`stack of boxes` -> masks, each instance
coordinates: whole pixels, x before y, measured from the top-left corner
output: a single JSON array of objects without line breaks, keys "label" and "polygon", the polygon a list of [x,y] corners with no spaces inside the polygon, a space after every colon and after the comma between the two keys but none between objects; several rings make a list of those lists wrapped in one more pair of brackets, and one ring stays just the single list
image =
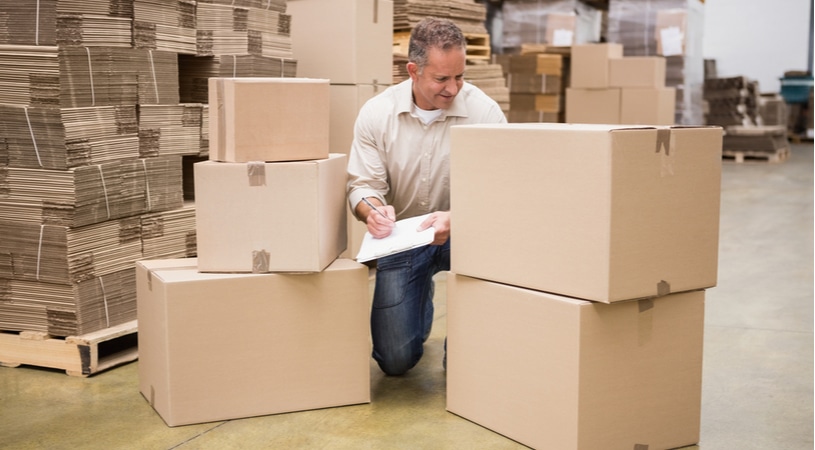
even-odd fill
[{"label": "stack of boxes", "polygon": [[451,207],[457,224],[448,280],[447,410],[533,448],[676,448],[698,443],[700,426],[705,291],[717,281],[722,129],[717,127],[640,127],[580,124],[505,124],[456,126],[451,135]]},{"label": "stack of boxes", "polygon": [[510,109],[508,115],[508,122],[565,122],[565,89],[568,84],[569,56],[557,53],[529,53],[518,55],[511,55],[506,58],[508,71],[507,76],[507,83],[510,93]]},{"label": "stack of boxes", "polygon": [[544,44],[550,46],[569,46],[583,43],[600,41],[604,12],[581,0],[539,0],[534,2],[526,0],[504,0],[501,5],[502,17],[502,26],[501,45],[504,53],[512,54],[529,44]]},{"label": "stack of boxes", "polygon": [[574,45],[572,49],[570,86],[566,91],[566,122],[573,123],[658,125],[670,125],[674,123],[675,89],[665,86],[665,58],[660,56],[623,57],[623,47],[620,43]]},{"label": "stack of boxes", "polygon": [[214,78],[210,80],[210,104],[214,106],[210,124],[210,160],[194,164],[198,258],[142,261],[137,264],[137,281],[140,359],[139,370],[140,391],[169,426],[370,402],[370,340],[368,332],[368,267],[338,256],[346,249],[346,155],[329,152],[329,80],[304,78]]},{"label": "stack of boxes", "polygon": [[[289,11],[292,16],[294,25],[292,29],[293,51],[299,61],[298,72],[301,77],[328,79],[330,92],[329,147],[332,152],[348,155],[351,148],[355,120],[359,110],[366,101],[381,92],[391,84],[392,68],[393,1],[389,0],[377,0],[373,2],[361,0],[293,0],[289,2]],[[357,220],[349,210],[347,214],[347,249],[342,257],[353,257],[357,254],[366,230],[365,224]]]}]

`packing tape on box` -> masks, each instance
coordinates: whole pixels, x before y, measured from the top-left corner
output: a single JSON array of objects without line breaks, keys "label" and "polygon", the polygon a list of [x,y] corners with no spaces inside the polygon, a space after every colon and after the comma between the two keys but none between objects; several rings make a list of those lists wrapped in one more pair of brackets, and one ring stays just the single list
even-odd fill
[{"label": "packing tape on box", "polygon": [[252,273],[268,273],[269,271],[270,255],[268,251],[262,250],[256,250],[252,252]]},{"label": "packing tape on box", "polygon": [[640,347],[648,344],[652,338],[653,325],[654,301],[653,299],[643,299],[638,301],[638,343]]},{"label": "packing tape on box", "polygon": [[[227,121],[225,116],[224,95],[224,79],[220,78],[216,78],[216,109],[215,113],[217,116],[217,124],[215,124],[216,128],[218,131],[218,135],[216,156],[222,157],[222,152],[225,156],[226,150],[226,128]],[[213,114],[210,111],[210,116]]]},{"label": "packing tape on box", "polygon": [[649,445],[645,444],[635,444],[633,448],[633,450],[647,450],[649,449]]},{"label": "packing tape on box", "polygon": [[261,186],[265,186],[266,177],[265,170],[265,162],[252,161],[247,163],[247,174],[249,186],[254,187]]},{"label": "packing tape on box", "polygon": [[378,6],[379,1],[377,0],[373,0],[373,23],[378,23]]},{"label": "packing tape on box", "polygon": [[660,155],[661,161],[660,170],[660,174],[662,177],[674,175],[674,160],[676,151],[675,144],[675,136],[670,129],[657,129],[656,148],[656,153]]},{"label": "packing tape on box", "polygon": [[662,296],[668,295],[671,293],[671,289],[670,285],[667,281],[663,280],[661,280],[657,285],[657,296],[661,297]]}]

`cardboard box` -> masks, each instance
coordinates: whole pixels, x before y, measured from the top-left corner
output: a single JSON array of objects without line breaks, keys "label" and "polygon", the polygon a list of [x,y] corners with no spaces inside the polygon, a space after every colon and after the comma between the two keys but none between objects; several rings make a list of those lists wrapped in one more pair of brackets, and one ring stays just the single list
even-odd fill
[{"label": "cardboard box", "polygon": [[722,137],[721,127],[648,127],[536,123],[528,124],[462,125],[451,128],[451,210],[455,220],[450,270],[465,275],[605,303],[649,297],[715,286],[717,279]]},{"label": "cardboard box", "polygon": [[611,87],[632,88],[660,88],[665,87],[666,73],[666,58],[659,56],[632,56],[616,59],[609,59],[609,83]]},{"label": "cardboard box", "polygon": [[291,32],[293,56],[298,60],[298,76],[328,78],[332,84],[391,84],[393,77],[393,0],[292,0],[287,3],[287,13],[292,17]]},{"label": "cardboard box", "polygon": [[704,290],[680,293],[656,299],[608,304],[583,301],[500,284],[450,273],[448,277],[447,410],[535,449],[663,449],[683,447],[700,442],[704,315]]},{"label": "cardboard box", "polygon": [[209,160],[230,162],[307,160],[328,158],[329,149],[329,101],[330,97],[328,80],[300,78],[209,78],[209,104],[214,106],[209,111]]},{"label": "cardboard box", "polygon": [[546,75],[530,74],[518,72],[510,72],[507,76],[507,83],[510,93],[522,93],[535,94],[539,93],[552,94],[560,94],[563,90],[562,77],[559,75]]},{"label": "cardboard box", "polygon": [[198,271],[195,258],[136,262],[139,338],[139,390],[168,426],[175,426],[370,402],[369,284],[367,267],[347,259],[338,259],[323,272],[315,274],[207,274]]},{"label": "cardboard box", "polygon": [[331,153],[327,159],[295,162],[261,163],[223,163],[207,161],[194,164],[196,212],[197,251],[199,270],[206,272],[317,272],[323,270],[346,249],[346,218],[347,204],[345,189],[347,157],[342,154]]},{"label": "cardboard box", "polygon": [[564,118],[563,112],[559,112],[555,113],[539,111],[519,111],[510,109],[507,116],[510,123],[548,122],[553,123],[564,122]]},{"label": "cardboard box", "polygon": [[671,87],[668,88],[622,88],[621,93],[621,101],[620,122],[624,124],[653,125],[673,125],[675,121],[676,89]]},{"label": "cardboard box", "polygon": [[589,89],[567,88],[565,103],[565,119],[567,123],[602,124],[621,124],[620,114],[621,110],[621,92],[620,88],[598,89]]},{"label": "cardboard box", "polygon": [[623,45],[616,43],[596,43],[592,44],[581,44],[572,46],[570,67],[571,73],[570,87],[575,88],[606,88],[610,87],[609,73],[609,60],[623,57]]},{"label": "cardboard box", "polygon": [[655,37],[657,44],[657,54],[665,56],[681,56],[686,54],[686,43],[688,12],[682,9],[662,9],[657,11],[656,16],[656,23],[654,29]]},{"label": "cardboard box", "polygon": [[521,73],[539,75],[547,75],[560,76],[563,71],[563,56],[559,54],[531,53],[532,54],[512,55],[509,60],[509,72],[514,73]]},{"label": "cardboard box", "polygon": [[563,109],[561,106],[562,100],[561,96],[557,94],[538,94],[512,93],[510,96],[510,108],[514,110],[539,111],[557,113]]}]

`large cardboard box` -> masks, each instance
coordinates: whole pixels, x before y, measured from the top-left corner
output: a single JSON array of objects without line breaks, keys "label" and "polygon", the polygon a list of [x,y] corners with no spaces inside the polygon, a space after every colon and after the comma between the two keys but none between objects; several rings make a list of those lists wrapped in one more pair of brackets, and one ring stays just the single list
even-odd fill
[{"label": "large cardboard box", "polygon": [[630,56],[621,58],[609,60],[609,83],[611,87],[630,88],[660,88],[665,87],[666,75],[666,58],[661,56]]},{"label": "large cardboard box", "polygon": [[506,78],[510,93],[525,93],[534,94],[538,93],[555,94],[561,94],[564,89],[562,83],[562,77],[559,75],[546,75],[530,74],[519,72],[509,72]]},{"label": "large cardboard box", "polygon": [[684,447],[699,442],[700,433],[704,315],[704,290],[678,293],[656,299],[608,304],[578,300],[500,284],[450,273],[448,277],[447,410],[533,448],[542,450],[581,449],[662,449]]},{"label": "large cardboard box", "polygon": [[451,128],[451,210],[454,222],[451,270],[461,274],[573,297],[607,303],[712,287],[717,282],[722,136],[720,127],[661,127],[561,124],[497,124],[493,125],[462,125]]},{"label": "large cardboard box", "polygon": [[571,55],[571,76],[570,87],[575,88],[606,88],[610,87],[609,70],[609,60],[623,57],[623,45],[618,43],[593,43],[591,44],[581,44],[572,46]]},{"label": "large cardboard box", "polygon": [[290,0],[287,4],[287,13],[292,17],[291,32],[293,56],[298,60],[298,76],[328,78],[332,84],[392,84],[393,75],[393,0]]},{"label": "large cardboard box", "polygon": [[622,88],[621,92],[620,113],[620,123],[627,124],[654,125],[673,125],[675,120],[676,89],[671,87],[661,88]]},{"label": "large cardboard box", "polygon": [[329,101],[330,97],[328,80],[300,78],[209,78],[209,160],[231,162],[308,160],[327,158],[329,151]]},{"label": "large cardboard box", "polygon": [[224,163],[207,161],[194,164],[196,215],[197,252],[199,269],[205,272],[317,272],[324,269],[346,249],[346,217],[347,205],[345,190],[347,155],[331,153],[327,159],[304,161],[268,163]]},{"label": "large cardboard box", "polygon": [[534,75],[547,75],[558,76],[562,75],[564,67],[563,62],[563,55],[559,54],[533,53],[528,54],[512,55],[509,59],[508,73],[520,73]]},{"label": "large cardboard box", "polygon": [[597,89],[567,88],[565,103],[565,122],[570,123],[599,124],[620,124],[621,91],[619,88]]},{"label": "large cardboard box", "polygon": [[370,402],[370,363],[368,267],[350,260],[340,258],[322,272],[315,274],[209,274],[198,271],[195,258],[137,262],[137,293],[139,334],[139,390],[168,426],[174,426]]}]

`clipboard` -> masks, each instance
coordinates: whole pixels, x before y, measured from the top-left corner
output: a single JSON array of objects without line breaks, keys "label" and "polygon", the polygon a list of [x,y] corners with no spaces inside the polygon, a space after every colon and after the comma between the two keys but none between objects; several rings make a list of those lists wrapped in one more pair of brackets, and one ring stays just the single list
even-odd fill
[{"label": "clipboard", "polygon": [[358,253],[355,259],[360,263],[369,261],[423,246],[432,243],[435,237],[435,230],[433,227],[420,231],[416,231],[419,226],[430,214],[399,220],[395,222],[394,230],[389,236],[380,239],[374,238],[367,230],[364,236]]}]

